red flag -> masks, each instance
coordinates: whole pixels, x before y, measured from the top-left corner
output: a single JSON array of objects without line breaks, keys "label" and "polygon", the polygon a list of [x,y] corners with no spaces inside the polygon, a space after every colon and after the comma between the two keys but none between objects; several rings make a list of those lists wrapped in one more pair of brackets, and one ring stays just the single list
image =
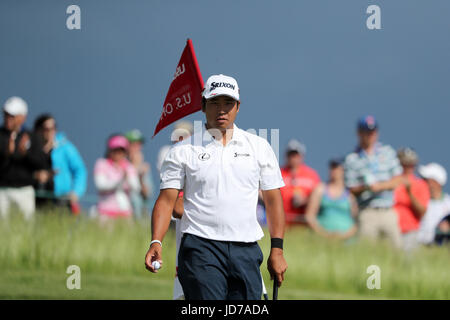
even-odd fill
[{"label": "red flag", "polygon": [[203,81],[193,47],[192,41],[188,38],[186,46],[183,52],[175,72],[173,80],[170,86],[164,103],[161,117],[155,129],[153,137],[161,130],[165,127],[179,119],[198,111],[201,109],[201,102],[202,98],[201,94],[203,87]]}]

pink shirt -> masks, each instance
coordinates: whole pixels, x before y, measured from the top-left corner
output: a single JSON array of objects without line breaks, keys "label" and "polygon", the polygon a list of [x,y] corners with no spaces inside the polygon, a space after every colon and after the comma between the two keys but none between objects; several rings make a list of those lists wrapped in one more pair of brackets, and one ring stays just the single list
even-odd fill
[{"label": "pink shirt", "polygon": [[112,217],[124,216],[127,217],[132,215],[132,207],[130,199],[130,191],[139,191],[140,187],[138,175],[135,169],[128,160],[124,160],[120,165],[114,163],[109,159],[100,158],[96,161],[94,169],[94,178],[96,187],[99,193],[99,198],[97,208],[100,214]]}]

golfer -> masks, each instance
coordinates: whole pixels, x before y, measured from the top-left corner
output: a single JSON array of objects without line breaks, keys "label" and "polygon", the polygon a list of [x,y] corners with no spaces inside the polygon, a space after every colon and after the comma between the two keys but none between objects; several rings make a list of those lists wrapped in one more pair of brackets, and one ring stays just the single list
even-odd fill
[{"label": "golfer", "polygon": [[178,273],[180,282],[187,300],[260,300],[262,295],[262,282],[260,268],[264,256],[256,241],[263,237],[263,232],[257,221],[256,210],[259,189],[262,189],[271,240],[271,249],[267,264],[270,275],[278,280],[279,286],[283,282],[287,264],[283,255],[283,241],[285,221],[280,188],[284,186],[277,159],[269,143],[262,138],[239,129],[234,123],[240,108],[239,88],[235,79],[221,74],[211,76],[207,81],[202,94],[203,98],[202,110],[206,117],[205,129],[171,147],[162,165],[160,193],[153,210],[152,219],[152,240],[145,259],[146,268],[152,272],[158,272],[151,264],[155,261],[162,263],[163,239],[168,228],[179,191],[184,189],[184,212],[181,219],[181,230],[183,234],[178,255]]}]

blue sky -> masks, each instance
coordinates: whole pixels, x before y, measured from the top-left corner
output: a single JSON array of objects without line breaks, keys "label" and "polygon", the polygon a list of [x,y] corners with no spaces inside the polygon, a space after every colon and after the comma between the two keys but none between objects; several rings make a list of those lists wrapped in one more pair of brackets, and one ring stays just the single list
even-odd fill
[{"label": "blue sky", "polygon": [[[42,111],[55,114],[59,126],[78,147],[91,173],[96,159],[104,154],[105,138],[111,133],[137,128],[150,138],[160,116],[165,96],[187,38],[192,38],[203,78],[220,72],[237,78],[241,91],[242,104],[236,124],[243,129],[253,128],[280,129],[280,142],[282,149],[290,138],[296,138],[307,145],[307,163],[316,169],[324,180],[327,176],[326,164],[329,158],[350,152],[356,144],[355,127],[356,119],[365,114],[373,114],[380,122],[380,140],[395,147],[412,146],[418,151],[422,163],[435,161],[450,169],[450,149],[446,146],[450,113],[450,73],[448,32],[450,28],[450,1],[421,1],[406,0],[390,1],[373,0],[237,1],[114,1],[110,0],[82,1],[26,1],[2,0],[0,4],[0,100],[2,104],[10,95],[22,96],[30,106],[29,126]],[[145,145],[145,154],[154,169],[153,180],[157,182],[154,165],[159,148],[169,140],[170,128],[162,131]],[[67,30],[66,25],[66,9],[71,3],[81,7],[81,30]],[[366,26],[366,8],[374,3],[381,8],[381,30],[368,30]],[[197,113],[187,117],[191,120],[202,120],[204,115]],[[89,194],[95,193],[91,174],[89,178]]]}]

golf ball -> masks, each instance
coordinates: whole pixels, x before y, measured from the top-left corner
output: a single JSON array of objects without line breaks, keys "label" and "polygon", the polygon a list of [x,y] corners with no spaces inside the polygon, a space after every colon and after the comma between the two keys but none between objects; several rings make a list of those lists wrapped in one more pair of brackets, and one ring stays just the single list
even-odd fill
[{"label": "golf ball", "polygon": [[153,260],[152,265],[156,271],[157,270],[160,269],[161,266],[159,262],[158,261],[154,261]]}]

